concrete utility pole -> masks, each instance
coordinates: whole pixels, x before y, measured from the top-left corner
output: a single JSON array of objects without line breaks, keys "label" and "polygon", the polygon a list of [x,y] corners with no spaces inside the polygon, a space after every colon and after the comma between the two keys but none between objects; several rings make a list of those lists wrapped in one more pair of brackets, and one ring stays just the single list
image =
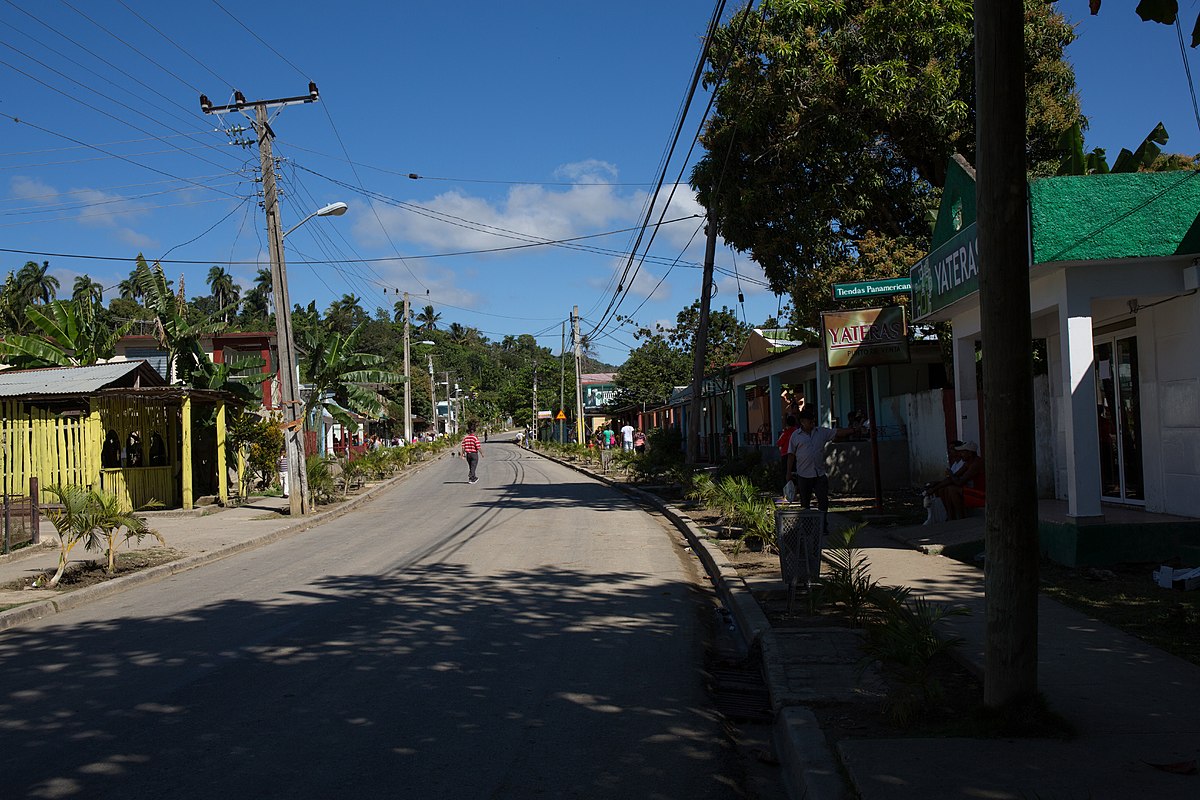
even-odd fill
[{"label": "concrete utility pole", "polygon": [[410,316],[409,295],[407,291],[403,293],[403,314],[404,318],[403,331],[404,386],[404,425],[405,445],[411,444],[412,436],[412,412],[410,382]]},{"label": "concrete utility pole", "polygon": [[428,368],[430,388],[431,404],[431,415],[434,426],[434,434],[438,432],[437,428],[438,422],[437,403],[435,383],[435,377],[432,359],[432,355],[428,354]]},{"label": "concrete utility pole", "polygon": [[446,388],[447,406],[447,412],[445,426],[445,432],[447,436],[451,435],[454,422],[454,411],[452,401],[452,392],[451,388],[450,375],[449,371],[444,371],[444,376]]},{"label": "concrete utility pole", "polygon": [[538,367],[536,349],[533,354],[533,392],[532,396],[533,404],[533,419],[531,427],[531,438],[537,441],[538,415]]},{"label": "concrete utility pole", "polygon": [[283,246],[283,234],[280,218],[271,142],[274,134],[268,123],[267,110],[294,104],[315,102],[320,97],[315,83],[309,82],[309,95],[269,100],[247,102],[240,91],[235,91],[235,104],[223,106],[213,106],[204,94],[200,97],[203,113],[226,113],[253,108],[255,115],[254,126],[259,146],[272,278],[272,296],[275,310],[279,358],[279,374],[290,490],[290,514],[295,518],[310,511],[304,443],[304,412],[299,390],[298,365],[295,349]]},{"label": "concrete utility pole", "polygon": [[689,463],[697,463],[699,456],[700,433],[703,425],[702,416],[702,393],[707,352],[707,344],[712,285],[715,259],[716,231],[715,224],[710,220],[706,227],[707,238],[703,274],[703,282],[698,327],[693,343],[694,360],[693,358],[692,394],[687,421],[688,428],[687,449],[687,458]]},{"label": "concrete utility pole", "polygon": [[572,322],[576,378],[575,382],[576,398],[576,425],[577,443],[584,444],[582,389],[581,378],[581,339],[579,327],[579,321],[578,306],[573,306]]}]

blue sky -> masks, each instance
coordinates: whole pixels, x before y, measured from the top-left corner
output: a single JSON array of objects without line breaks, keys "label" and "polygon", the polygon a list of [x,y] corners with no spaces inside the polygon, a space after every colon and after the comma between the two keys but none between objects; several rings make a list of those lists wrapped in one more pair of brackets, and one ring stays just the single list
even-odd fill
[{"label": "blue sky", "polygon": [[[292,300],[324,307],[347,292],[356,294],[367,309],[391,308],[405,289],[450,320],[477,327],[492,339],[528,332],[557,352],[561,323],[578,304],[587,332],[604,316],[653,187],[697,60],[712,4],[682,0],[574,2],[344,3],[339,6],[266,0],[252,4],[199,0],[183,4],[125,0],[4,0],[0,13],[0,246],[6,269],[46,259],[65,288],[82,272],[111,287],[128,274],[135,253],[162,259],[169,277],[183,275],[189,295],[208,293],[203,279],[211,265],[224,264],[245,288],[266,258],[262,211],[255,200],[257,152],[228,143],[239,136],[220,129],[247,121],[201,115],[198,97],[202,91],[216,104],[230,103],[235,86],[250,100],[305,94],[311,78],[321,90],[321,103],[286,108],[273,117],[286,227],[328,202],[345,201],[351,209],[344,217],[311,220],[286,238]],[[1059,4],[1079,24],[1080,40],[1069,50],[1091,126],[1087,146],[1135,147],[1159,119],[1171,133],[1170,151],[1200,153],[1200,138],[1174,29],[1139,22],[1128,4],[1108,0],[1100,17],[1088,17],[1086,0]],[[699,207],[687,186],[679,186],[660,231],[618,311],[646,325],[668,321],[698,296],[703,245]],[[755,264],[719,246],[716,305],[729,304],[754,325],[778,309]],[[630,332],[608,324],[597,341],[599,358],[619,365],[634,342]],[[666,178],[675,182],[708,98],[701,93],[694,101]],[[589,250],[539,246],[496,253],[462,253],[574,237]]]}]

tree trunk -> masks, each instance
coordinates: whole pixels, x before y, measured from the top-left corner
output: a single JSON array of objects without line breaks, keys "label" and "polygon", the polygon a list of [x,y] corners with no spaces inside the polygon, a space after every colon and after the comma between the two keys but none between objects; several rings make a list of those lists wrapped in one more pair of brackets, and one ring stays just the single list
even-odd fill
[{"label": "tree trunk", "polygon": [[980,0],[975,5],[975,37],[977,80],[977,182],[981,325],[983,348],[983,389],[987,410],[985,422],[985,466],[988,477],[985,560],[986,628],[984,701],[990,708],[1010,708],[1035,698],[1037,688],[1038,533],[1032,377],[1032,346],[1028,260],[1027,185],[1025,165],[1024,5],[1006,0]]}]

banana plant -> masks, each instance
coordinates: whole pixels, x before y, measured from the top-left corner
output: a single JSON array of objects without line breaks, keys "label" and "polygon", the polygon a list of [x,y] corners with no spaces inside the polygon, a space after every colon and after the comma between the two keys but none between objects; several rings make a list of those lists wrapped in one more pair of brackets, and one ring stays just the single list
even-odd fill
[{"label": "banana plant", "polygon": [[0,344],[0,357],[16,368],[63,367],[91,365],[113,356],[118,340],[130,330],[134,323],[129,322],[115,328],[102,324],[96,315],[94,305],[85,302],[60,300],[41,306],[28,306],[25,311],[26,318],[35,334],[10,334]]},{"label": "banana plant", "polygon": [[1096,148],[1085,154],[1081,124],[1077,122],[1061,135],[1059,143],[1065,154],[1057,172],[1059,176],[1134,172],[1152,167],[1162,153],[1160,145],[1165,145],[1170,137],[1163,124],[1159,121],[1134,153],[1123,147],[1110,170],[1104,148]]}]

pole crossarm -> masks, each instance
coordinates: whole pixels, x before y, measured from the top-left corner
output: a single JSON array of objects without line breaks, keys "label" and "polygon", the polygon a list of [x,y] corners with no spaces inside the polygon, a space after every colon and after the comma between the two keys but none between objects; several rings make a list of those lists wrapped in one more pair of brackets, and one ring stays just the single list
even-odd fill
[{"label": "pole crossarm", "polygon": [[309,81],[309,94],[299,96],[266,100],[246,101],[241,92],[235,90],[235,103],[218,106],[212,105],[205,94],[200,95],[201,112],[217,114],[239,112],[247,108],[253,108],[262,107],[267,109],[299,104],[313,103],[319,100],[319,92],[314,82]]}]

